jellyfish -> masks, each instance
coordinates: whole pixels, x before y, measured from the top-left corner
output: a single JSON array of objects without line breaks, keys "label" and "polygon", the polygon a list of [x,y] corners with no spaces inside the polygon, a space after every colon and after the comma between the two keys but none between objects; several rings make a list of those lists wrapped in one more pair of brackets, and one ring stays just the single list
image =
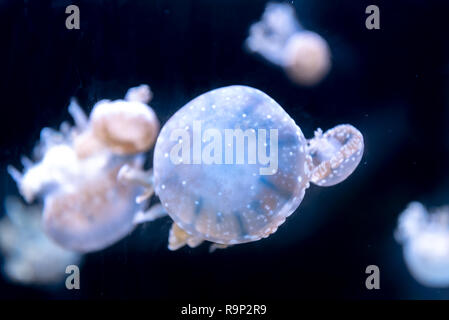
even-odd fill
[{"label": "jellyfish", "polygon": [[66,267],[70,265],[75,265],[79,266],[82,262],[82,258],[81,254],[67,250],[61,247],[48,238],[42,229],[41,218],[41,212],[42,208],[38,205],[26,206],[16,197],[9,196],[5,201],[6,215],[0,219],[0,250],[4,256],[4,263],[2,267],[3,274],[10,280],[14,282],[30,285],[52,285],[61,283],[66,275]]},{"label": "jellyfish", "polygon": [[154,192],[160,200],[157,216],[162,216],[165,211],[173,221],[169,236],[169,249],[175,250],[184,246],[196,247],[205,240],[212,243],[212,250],[236,244],[260,240],[269,236],[298,208],[311,182],[319,186],[331,186],[343,181],[354,171],[362,158],[364,145],[362,134],[354,127],[348,124],[338,126],[323,133],[321,129],[316,130],[314,138],[307,140],[295,122],[276,101],[261,91],[248,86],[234,85],[213,90],[199,96],[188,103],[175,113],[162,128],[156,142],[153,163],[153,170],[145,177],[143,172],[127,166],[121,169],[124,181],[146,181],[147,197]]},{"label": "jellyfish", "polygon": [[438,208],[430,212],[420,202],[411,202],[401,214],[398,221],[398,226],[395,235],[397,241],[403,245],[403,253],[406,264],[413,277],[420,283],[429,287],[449,287],[449,207],[444,207]]},{"label": "jellyfish", "polygon": [[67,123],[63,123],[59,131],[47,128],[41,130],[41,139],[35,150],[35,161],[23,157],[24,173],[20,172],[12,166],[8,166],[8,171],[17,183],[20,193],[28,203],[37,198],[43,200],[43,211],[42,218],[43,228],[47,235],[62,247],[79,252],[89,252],[103,249],[121,239],[131,232],[135,226],[134,218],[144,216],[145,201],[137,203],[133,200],[145,190],[141,184],[123,184],[118,177],[119,170],[125,165],[136,170],[142,168],[145,159],[143,153],[149,150],[154,143],[159,129],[159,122],[153,110],[147,104],[152,96],[149,86],[143,85],[129,90],[124,100],[109,101],[104,99],[95,104],[89,118],[73,100],[68,108],[73,118],[76,126],[72,127]]},{"label": "jellyfish", "polygon": [[284,68],[291,80],[300,85],[311,86],[316,84],[322,80],[329,72],[331,65],[331,56],[329,47],[326,41],[317,33],[303,29],[297,20],[294,9],[291,5],[284,3],[268,3],[263,14],[261,21],[254,24],[250,27],[249,36],[246,41],[246,46],[249,52],[258,53],[267,60],[274,64]]}]

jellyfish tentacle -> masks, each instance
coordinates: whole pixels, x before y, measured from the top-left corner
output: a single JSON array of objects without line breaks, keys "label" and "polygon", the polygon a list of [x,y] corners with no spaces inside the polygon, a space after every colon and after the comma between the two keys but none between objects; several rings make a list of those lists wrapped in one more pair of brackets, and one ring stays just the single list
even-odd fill
[{"label": "jellyfish tentacle", "polygon": [[7,171],[12,178],[16,183],[19,187],[23,179],[23,174],[17,169],[13,166],[12,165],[8,165],[7,167]]},{"label": "jellyfish tentacle", "polygon": [[346,124],[344,125],[339,125],[323,133],[321,129],[316,129],[314,138],[308,140],[308,153],[312,158],[312,171],[311,182],[320,186],[332,186],[346,179],[357,167],[363,155],[364,144],[362,134],[353,126]]},{"label": "jellyfish tentacle", "polygon": [[66,121],[64,121],[60,124],[59,129],[60,133],[61,132],[64,137],[70,137],[72,133],[72,129],[70,124]]},{"label": "jellyfish tentacle", "polygon": [[152,196],[154,193],[154,188],[152,187],[147,189],[146,189],[143,194],[140,195],[136,197],[136,203],[140,204],[152,197]]},{"label": "jellyfish tentacle", "polygon": [[21,156],[21,158],[20,159],[22,164],[25,169],[27,169],[33,166],[34,165],[33,161],[29,158],[25,156]]},{"label": "jellyfish tentacle", "polygon": [[85,129],[88,125],[88,118],[86,114],[79,105],[76,100],[77,99],[71,99],[70,104],[68,108],[68,111],[72,117],[74,121],[77,128],[80,129]]},{"label": "jellyfish tentacle", "polygon": [[216,243],[212,243],[209,248],[209,253],[213,253],[215,250],[220,249],[225,249],[231,246],[231,245]]},{"label": "jellyfish tentacle", "polygon": [[8,165],[7,170],[8,174],[12,177],[18,188],[20,193],[23,197],[27,203],[31,203],[41,188],[41,184],[35,179],[28,179],[28,182],[32,183],[24,183],[24,174],[12,165]]},{"label": "jellyfish tentacle", "polygon": [[50,148],[51,146],[63,144],[65,141],[66,143],[66,137],[60,132],[51,128],[46,127],[41,130],[40,135],[40,143],[37,147],[42,149],[45,150]]},{"label": "jellyfish tentacle", "polygon": [[163,206],[159,203],[154,205],[149,209],[145,211],[138,211],[135,216],[133,220],[134,224],[139,224],[147,222],[150,222],[165,216],[167,215],[167,213]]}]

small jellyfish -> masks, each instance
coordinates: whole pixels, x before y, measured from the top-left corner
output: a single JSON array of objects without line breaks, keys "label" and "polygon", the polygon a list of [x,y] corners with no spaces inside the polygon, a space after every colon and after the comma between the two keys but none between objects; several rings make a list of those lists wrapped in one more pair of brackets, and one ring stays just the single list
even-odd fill
[{"label": "small jellyfish", "polygon": [[246,45],[249,51],[259,54],[269,61],[276,65],[283,67],[291,79],[298,84],[309,86],[315,85],[323,79],[329,71],[331,66],[331,56],[329,47],[326,41],[317,33],[303,29],[297,20],[294,9],[291,5],[284,3],[268,3],[263,14],[261,21],[254,24],[250,27],[249,36],[246,41]]},{"label": "small jellyfish", "polygon": [[126,165],[134,170],[142,169],[144,161],[143,152],[148,151],[154,143],[159,127],[159,123],[152,109],[146,104],[152,96],[148,86],[142,86],[128,90],[127,100],[109,101],[101,101],[94,106],[89,118],[73,100],[69,108],[76,125],[72,127],[66,123],[62,124],[60,131],[44,128],[41,133],[41,139],[35,150],[36,163],[24,157],[23,162],[25,168],[23,173],[10,166],[8,170],[17,183],[21,194],[29,203],[36,198],[42,198],[44,205],[42,219],[44,230],[50,238],[65,248],[81,252],[88,252],[102,249],[125,237],[135,226],[134,218],[143,214],[142,210],[146,203],[137,203],[133,200],[144,191],[142,184],[124,183],[117,177],[120,169]]},{"label": "small jellyfish", "polygon": [[429,287],[449,287],[449,207],[441,207],[429,213],[420,202],[411,202],[400,216],[398,222],[398,226],[395,235],[397,241],[403,245],[403,253],[406,264],[413,277],[422,284]]},{"label": "small jellyfish", "polygon": [[42,208],[38,205],[26,206],[18,199],[13,197],[8,197],[5,201],[6,215],[0,219],[0,250],[5,258],[2,270],[5,276],[11,281],[29,285],[54,285],[63,283],[66,276],[65,272],[68,265],[75,265],[79,266],[82,261],[82,256],[77,253],[66,250],[56,244],[47,237],[42,228],[41,219],[41,212]]},{"label": "small jellyfish", "polygon": [[174,221],[169,238],[169,248],[174,250],[187,244],[191,247],[197,246],[204,240],[214,243],[212,249],[221,248],[229,245],[259,240],[272,234],[298,207],[310,182],[323,186],[334,185],[346,179],[356,168],[362,157],[364,145],[361,133],[351,125],[341,125],[324,133],[317,129],[314,138],[307,140],[301,130],[281,106],[265,93],[251,87],[235,85],[210,91],[192,100],[174,114],[162,128],[156,142],[153,163],[153,178],[146,180],[152,184],[163,208]]},{"label": "small jellyfish", "polygon": [[339,183],[347,178],[355,169],[361,160],[363,153],[363,137],[359,131],[348,123],[344,125],[339,125],[327,131],[323,134],[320,128],[315,133],[315,137],[309,141],[308,149],[315,168],[311,178],[312,182],[320,186],[331,186]]}]

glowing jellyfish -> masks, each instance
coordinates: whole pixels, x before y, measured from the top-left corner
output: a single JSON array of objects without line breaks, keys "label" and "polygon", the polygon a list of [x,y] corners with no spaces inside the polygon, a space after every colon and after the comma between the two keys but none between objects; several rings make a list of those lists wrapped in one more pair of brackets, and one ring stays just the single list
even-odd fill
[{"label": "glowing jellyfish", "polygon": [[80,254],[66,250],[56,244],[47,237],[42,229],[41,218],[41,207],[36,205],[32,206],[26,206],[17,198],[10,197],[6,199],[5,204],[7,215],[0,219],[0,249],[5,259],[2,270],[5,276],[12,281],[24,284],[30,284],[49,285],[61,283],[66,278],[65,270],[68,265],[80,265],[82,258]]},{"label": "glowing jellyfish", "polygon": [[294,9],[291,5],[279,3],[268,3],[262,17],[261,21],[254,24],[250,27],[249,37],[246,41],[248,50],[259,54],[269,61],[284,68],[291,79],[295,82],[301,85],[314,85],[323,79],[329,71],[331,66],[331,56],[329,47],[327,43],[321,36],[314,32],[308,31],[302,28],[297,20]]},{"label": "glowing jellyfish", "polygon": [[449,287],[449,207],[444,207],[437,209],[429,213],[421,203],[416,202],[412,202],[400,216],[398,223],[398,228],[395,235],[398,242],[402,243],[404,257],[408,268],[415,279],[423,285],[431,287]]},{"label": "glowing jellyfish", "polygon": [[29,202],[38,197],[43,199],[44,203],[42,220],[45,232],[55,241],[65,248],[82,252],[87,252],[102,249],[126,236],[135,226],[134,218],[141,215],[145,203],[137,203],[133,200],[144,190],[139,184],[124,184],[116,178],[120,168],[126,165],[136,170],[142,168],[144,160],[142,153],[148,150],[153,144],[157,135],[159,123],[152,109],[146,104],[152,96],[148,86],[143,85],[128,91],[127,100],[108,101],[104,99],[95,105],[89,119],[73,101],[69,109],[75,121],[75,127],[71,127],[65,122],[59,131],[46,128],[42,130],[40,143],[35,150],[37,163],[27,159],[23,161],[25,169],[23,174],[12,167],[7,168],[18,184],[20,193]]},{"label": "glowing jellyfish", "polygon": [[[364,145],[361,133],[351,125],[340,125],[324,133],[319,129],[311,140],[307,140],[293,119],[271,97],[256,89],[245,86],[231,86],[210,91],[189,102],[171,117],[163,127],[156,141],[153,164],[154,177],[149,179],[165,210],[174,221],[169,238],[169,248],[174,250],[186,244],[193,248],[205,240],[215,243],[213,248],[259,240],[272,234],[298,207],[310,182],[323,186],[333,185],[346,179],[355,169],[361,160]],[[130,168],[124,168],[128,176],[132,176]]]}]

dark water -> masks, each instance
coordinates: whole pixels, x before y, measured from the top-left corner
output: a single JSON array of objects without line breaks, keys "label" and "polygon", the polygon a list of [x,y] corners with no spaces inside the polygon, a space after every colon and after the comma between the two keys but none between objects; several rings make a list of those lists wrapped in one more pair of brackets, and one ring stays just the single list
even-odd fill
[{"label": "dark water", "polygon": [[[333,56],[333,69],[324,82],[313,88],[303,88],[293,85],[281,70],[244,51],[243,45],[249,25],[260,18],[266,1],[185,0],[169,1],[131,1],[8,1],[0,4],[1,64],[1,109],[0,126],[1,196],[18,193],[15,185],[5,173],[6,163],[18,165],[20,155],[30,153],[42,127],[56,127],[60,122],[69,118],[66,108],[72,96],[76,96],[86,111],[99,99],[121,99],[128,88],[143,83],[149,84],[154,92],[152,106],[163,124],[178,109],[197,95],[218,87],[234,84],[248,85],[264,91],[280,103],[310,138],[317,127],[327,129],[341,123],[351,123],[365,135],[365,154],[359,167],[351,177],[337,186],[326,188],[311,186],[298,210],[268,239],[208,254],[207,246],[170,252],[166,247],[170,220],[165,219],[138,227],[129,237],[103,251],[87,255],[81,274],[81,290],[74,292],[62,288],[44,291],[37,287],[16,286],[0,278],[0,297],[57,298],[183,298],[187,299],[250,298],[258,299],[323,298],[385,299],[428,298],[449,298],[449,290],[428,289],[420,285],[410,276],[402,258],[402,250],[393,237],[398,215],[411,200],[418,200],[431,207],[449,203],[448,149],[449,71],[449,3],[445,1],[404,0],[384,1],[293,1],[299,18],[305,27],[318,32],[329,42]],[[81,12],[81,30],[65,29],[65,6],[77,3]],[[381,30],[365,29],[365,8],[371,4],[379,5],[381,15]],[[371,264],[379,265],[381,275],[381,290],[365,289],[365,268]]]}]

